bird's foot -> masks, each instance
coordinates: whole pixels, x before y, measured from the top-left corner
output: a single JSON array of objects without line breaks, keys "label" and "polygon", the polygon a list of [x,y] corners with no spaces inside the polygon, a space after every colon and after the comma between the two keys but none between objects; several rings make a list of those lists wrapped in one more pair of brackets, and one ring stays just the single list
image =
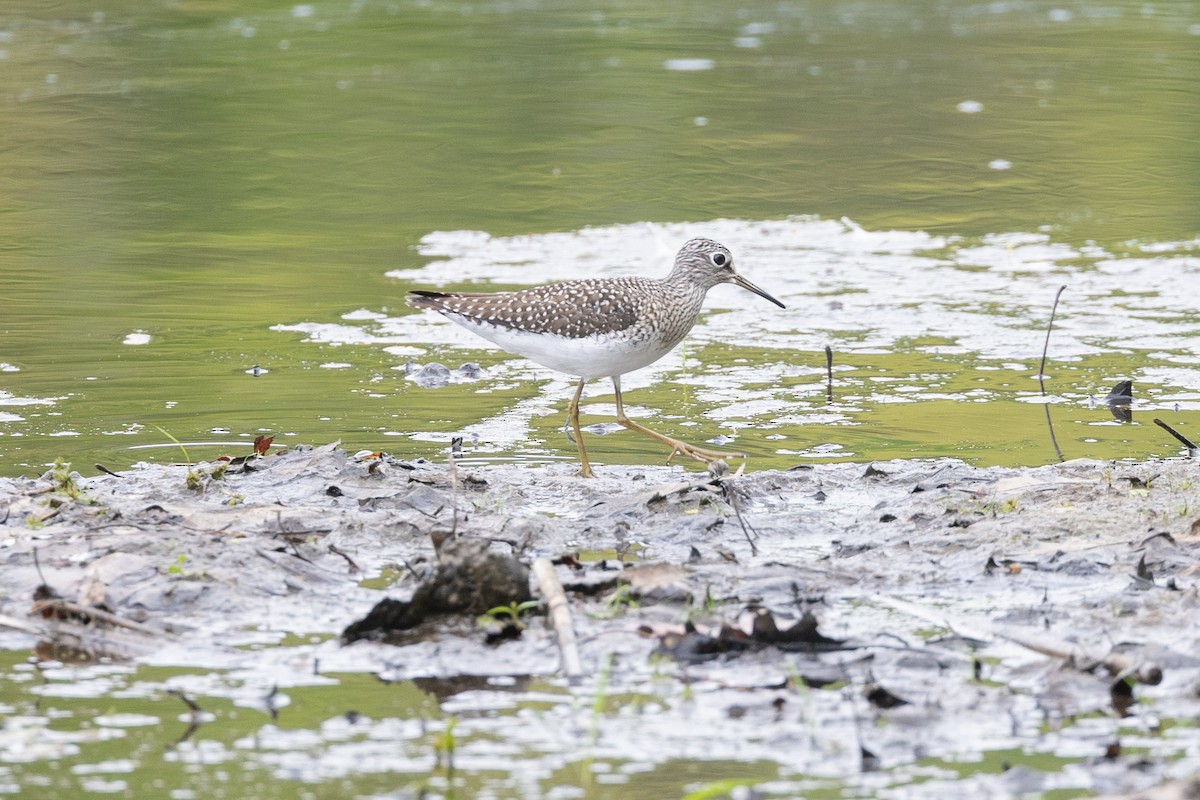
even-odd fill
[{"label": "bird's foot", "polygon": [[672,447],[672,451],[668,457],[666,463],[670,463],[677,456],[685,456],[705,463],[709,463],[730,458],[747,458],[746,454],[738,452],[720,451],[706,449],[677,440],[670,439],[664,436],[665,443]]},{"label": "bird's foot", "polygon": [[705,463],[709,463],[733,457],[744,458],[748,457],[743,453],[711,450],[681,441],[652,430],[633,421],[619,413],[616,421],[624,427],[652,438],[670,447],[671,451],[665,463],[669,464],[677,456],[685,456]]}]

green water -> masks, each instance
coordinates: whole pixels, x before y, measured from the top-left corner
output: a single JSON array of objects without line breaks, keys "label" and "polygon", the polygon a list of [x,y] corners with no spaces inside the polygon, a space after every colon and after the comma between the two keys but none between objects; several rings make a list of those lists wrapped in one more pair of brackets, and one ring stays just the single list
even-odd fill
[{"label": "green water", "polygon": [[[869,229],[921,230],[964,237],[1037,230],[1074,247],[1195,239],[1200,216],[1200,5],[1194,2],[1138,3],[668,3],[196,2],[91,4],[13,0],[0,8],[0,365],[0,474],[33,473],[60,454],[83,466],[183,457],[175,448],[131,450],[169,442],[153,425],[192,445],[191,458],[241,451],[260,430],[294,442],[342,440],[349,446],[436,457],[444,445],[381,434],[433,427],[451,432],[535,393],[534,387],[513,387],[484,396],[471,391],[417,389],[381,348],[317,346],[269,326],[300,321],[333,322],[357,308],[401,314],[404,283],[383,273],[426,263],[413,246],[432,231],[482,230],[494,235],[531,234],[621,223],[844,216]],[[997,401],[974,407],[919,402],[877,410],[857,427],[807,426],[804,439],[836,444],[850,458],[964,454],[981,463],[1042,463],[1053,458],[1039,408]],[[1142,457],[1177,452],[1171,441],[1144,429],[1114,429],[1074,455]],[[657,386],[636,397],[674,434],[673,420],[698,419],[705,409],[671,386]],[[558,432],[565,396],[556,415],[535,421],[538,440],[516,456],[573,456]],[[613,437],[600,447],[601,460],[656,461],[662,455],[644,443]],[[903,377],[912,373],[912,353],[879,353],[856,368]],[[762,466],[787,466],[797,459],[749,435],[738,443]],[[675,59],[711,59],[711,70],[667,69]],[[945,365],[958,382],[971,380],[971,361]],[[732,345],[705,354],[731,362],[747,353]],[[1112,365],[1118,376],[1142,363],[1127,352]],[[815,349],[791,359],[820,366],[824,354]],[[150,335],[149,346],[121,344],[134,331]],[[346,369],[317,369],[328,360],[350,363]],[[701,440],[719,432],[705,422]]]},{"label": "green water", "polygon": [[[815,758],[804,746],[829,750],[830,729],[847,721],[824,718],[820,745],[796,733],[780,738],[794,746],[765,758],[764,733],[731,718],[732,738],[703,724],[689,732],[684,724],[663,725],[658,715],[686,713],[692,703],[676,680],[659,679],[654,694],[605,692],[602,687],[568,690],[554,682],[521,678],[495,682],[469,677],[459,681],[407,680],[389,683],[365,674],[320,675],[280,690],[274,715],[264,703],[264,675],[149,666],[109,665],[75,670],[51,664],[44,675],[22,653],[0,652],[0,674],[23,695],[2,698],[5,725],[0,731],[0,788],[7,796],[54,799],[99,796],[150,798],[465,798],[646,798],[727,797],[736,784],[757,785],[762,797],[871,797],[908,790],[921,796],[952,796],[956,780],[1001,773],[1014,766],[1051,774],[1088,760],[1057,755],[1043,742],[949,760],[926,758],[873,774],[797,768]],[[709,757],[677,757],[654,751],[641,726],[657,726],[669,749],[689,735],[706,744],[695,749]],[[1133,726],[1123,731],[1128,750],[1179,747],[1161,732],[1139,735]],[[774,724],[790,731],[813,725],[791,712]],[[805,704],[836,702],[839,689],[815,690]],[[1087,738],[1089,732],[1067,726],[1062,738]],[[941,792],[920,795],[922,784],[939,780]],[[1067,784],[1057,797],[1090,796]],[[837,753],[843,766],[856,765],[858,754]],[[179,695],[200,707],[194,717]],[[974,740],[979,732],[963,730],[964,741]],[[852,727],[842,737],[853,742]]]}]

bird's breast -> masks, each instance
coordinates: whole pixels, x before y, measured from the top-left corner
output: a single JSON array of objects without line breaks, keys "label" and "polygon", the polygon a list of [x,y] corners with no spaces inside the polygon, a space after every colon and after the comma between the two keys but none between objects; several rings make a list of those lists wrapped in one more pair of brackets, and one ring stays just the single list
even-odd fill
[{"label": "bird's breast", "polygon": [[539,364],[564,373],[588,379],[618,375],[645,367],[661,358],[677,344],[681,337],[667,336],[635,326],[620,331],[576,337],[543,332],[534,333],[517,328],[499,325],[451,313],[445,313],[451,320],[509,352],[523,356]]}]

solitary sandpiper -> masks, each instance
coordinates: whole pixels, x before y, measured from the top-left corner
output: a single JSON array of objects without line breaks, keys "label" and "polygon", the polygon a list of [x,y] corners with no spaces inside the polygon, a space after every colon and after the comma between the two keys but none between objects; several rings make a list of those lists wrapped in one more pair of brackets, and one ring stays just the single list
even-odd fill
[{"label": "solitary sandpiper", "polygon": [[516,292],[486,293],[411,291],[406,301],[413,307],[437,311],[459,325],[513,353],[550,368],[580,378],[567,412],[581,461],[581,476],[593,476],[579,424],[579,402],[587,380],[610,376],[615,390],[617,423],[660,441],[672,449],[667,461],[681,454],[707,463],[734,454],[703,449],[655,432],[629,419],[624,413],[620,376],[649,365],[671,351],[695,325],[708,289],[722,283],[733,283],[785,309],[784,304],[735,272],[731,252],[718,242],[702,237],[686,242],[676,256],[673,269],[665,278],[627,277],[573,280],[540,286]]}]

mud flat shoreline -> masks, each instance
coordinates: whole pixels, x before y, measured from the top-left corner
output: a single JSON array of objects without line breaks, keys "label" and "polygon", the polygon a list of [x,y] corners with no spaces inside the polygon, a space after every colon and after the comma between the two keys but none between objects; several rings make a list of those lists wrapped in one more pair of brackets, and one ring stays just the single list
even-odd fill
[{"label": "mud flat shoreline", "polygon": [[[332,446],[296,449],[233,465],[139,466],[118,476],[0,479],[0,560],[5,574],[1,645],[67,661],[97,659],[226,669],[235,664],[277,673],[373,672],[388,681],[509,679],[549,681],[567,695],[606,692],[657,698],[653,718],[598,715],[591,743],[608,742],[613,757],[770,762],[773,779],[755,786],[764,798],[845,785],[867,795],[920,781],[923,796],[1003,796],[1057,789],[1116,794],[1144,790],[1200,771],[1200,464],[1190,459],[1131,464],[1078,461],[1033,468],[978,468],[953,460],[808,465],[785,471],[714,475],[673,468],[598,466],[596,480],[575,478],[572,467],[454,466],[346,453]],[[447,576],[447,550],[466,542],[471,553],[519,568],[547,558],[564,593],[581,665],[577,678],[563,678],[561,642],[547,615],[524,609],[482,620],[480,607],[436,608],[400,630],[377,631],[349,644],[342,634],[385,598],[405,600]],[[243,650],[247,638],[310,636],[303,645]],[[958,766],[1008,752],[1003,769],[976,771]],[[492,584],[486,573],[468,573],[467,585]],[[530,578],[529,593],[539,599],[544,586]]]}]

